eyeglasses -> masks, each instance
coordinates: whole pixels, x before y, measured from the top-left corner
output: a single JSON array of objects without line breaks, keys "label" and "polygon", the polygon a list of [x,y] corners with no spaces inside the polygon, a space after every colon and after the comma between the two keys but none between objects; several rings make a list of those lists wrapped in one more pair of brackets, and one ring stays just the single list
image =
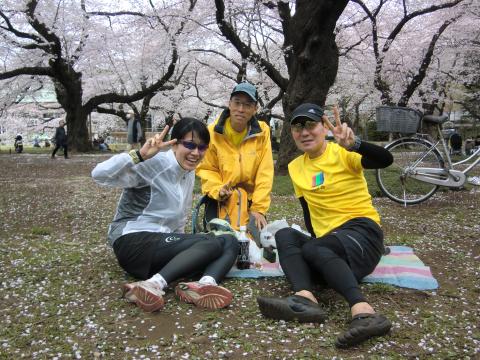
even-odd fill
[{"label": "eyeglasses", "polygon": [[300,132],[304,129],[306,129],[308,131],[310,131],[314,129],[319,123],[320,122],[312,121],[307,121],[303,122],[298,122],[291,125],[291,129],[296,132]]},{"label": "eyeglasses", "polygon": [[199,153],[200,152],[204,152],[208,149],[208,145],[206,144],[196,144],[196,143],[192,141],[187,141],[183,140],[178,142],[183,145],[187,149],[192,151],[198,148]]},{"label": "eyeglasses", "polygon": [[253,110],[255,107],[256,103],[254,102],[245,102],[245,103],[235,99],[233,99],[230,101],[233,108],[238,108],[242,107],[246,110]]}]

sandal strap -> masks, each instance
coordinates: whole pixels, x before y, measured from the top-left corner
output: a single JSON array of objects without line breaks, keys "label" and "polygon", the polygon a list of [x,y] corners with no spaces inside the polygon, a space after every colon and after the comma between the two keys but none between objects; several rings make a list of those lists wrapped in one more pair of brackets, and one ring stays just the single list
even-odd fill
[{"label": "sandal strap", "polygon": [[378,316],[377,313],[361,313],[354,316],[353,316],[351,321],[358,319],[371,318],[377,317]]}]

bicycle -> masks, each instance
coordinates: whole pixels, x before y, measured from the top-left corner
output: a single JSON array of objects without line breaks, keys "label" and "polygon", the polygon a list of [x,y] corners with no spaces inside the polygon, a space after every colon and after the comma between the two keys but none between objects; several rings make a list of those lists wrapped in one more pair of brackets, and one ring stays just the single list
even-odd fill
[{"label": "bicycle", "polygon": [[[480,163],[480,148],[476,149],[469,157],[457,162],[453,162],[445,140],[442,133],[442,126],[448,119],[447,115],[436,116],[432,115],[424,115],[420,112],[411,108],[382,106],[377,108],[377,130],[395,133],[408,134],[384,146],[392,153],[394,160],[390,167],[376,170],[376,180],[380,189],[388,198],[405,206],[417,204],[427,200],[442,186],[452,188],[461,188],[467,180],[467,175],[474,167]],[[429,135],[418,132],[421,123],[429,123],[435,125],[439,140],[433,140]],[[459,166],[465,164],[470,164],[461,171]]]}]

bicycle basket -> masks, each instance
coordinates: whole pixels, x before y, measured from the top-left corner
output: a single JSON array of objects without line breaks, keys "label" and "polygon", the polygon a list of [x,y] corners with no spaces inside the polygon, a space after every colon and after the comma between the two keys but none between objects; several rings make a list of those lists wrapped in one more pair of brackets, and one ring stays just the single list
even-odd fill
[{"label": "bicycle basket", "polygon": [[388,132],[396,132],[406,134],[412,134],[417,132],[421,118],[421,112],[417,111],[417,110],[405,107],[387,106],[381,106],[376,108],[377,131]]}]

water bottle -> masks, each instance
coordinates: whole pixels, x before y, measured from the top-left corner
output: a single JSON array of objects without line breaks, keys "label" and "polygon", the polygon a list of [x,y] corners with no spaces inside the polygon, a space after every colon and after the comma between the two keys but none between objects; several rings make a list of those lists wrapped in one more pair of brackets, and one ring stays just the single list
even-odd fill
[{"label": "water bottle", "polygon": [[250,268],[249,253],[249,241],[250,241],[246,233],[246,226],[240,226],[240,233],[238,237],[238,241],[240,246],[239,254],[237,258],[237,268],[241,270]]}]

